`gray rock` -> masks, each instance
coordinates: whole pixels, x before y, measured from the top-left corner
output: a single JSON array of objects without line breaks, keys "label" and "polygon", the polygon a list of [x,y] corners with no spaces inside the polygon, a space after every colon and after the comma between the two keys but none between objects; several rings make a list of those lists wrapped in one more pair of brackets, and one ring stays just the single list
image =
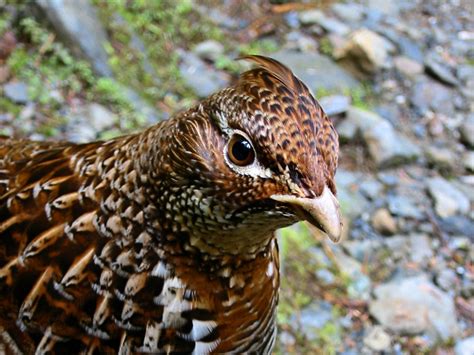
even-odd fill
[{"label": "gray rock", "polygon": [[383,352],[389,350],[391,343],[391,338],[389,334],[385,332],[381,326],[375,326],[368,330],[367,334],[363,340],[364,344],[372,350],[379,352]]},{"label": "gray rock", "polygon": [[400,73],[409,78],[414,78],[418,75],[423,72],[423,66],[418,62],[408,57],[404,56],[398,56],[393,59],[395,68],[400,72]]},{"label": "gray rock", "polygon": [[308,25],[312,25],[316,24],[322,19],[326,16],[322,11],[316,10],[309,10],[307,11],[303,11],[299,13],[299,20],[301,24],[306,26]]},{"label": "gray rock", "polygon": [[196,94],[200,97],[206,97],[224,87],[228,84],[228,77],[223,73],[218,71],[207,65],[198,57],[194,54],[189,52],[181,51],[180,54],[181,58],[181,62],[179,66],[182,78],[183,78],[188,86],[193,89]]},{"label": "gray rock", "polygon": [[362,19],[364,15],[364,11],[363,7],[359,4],[351,3],[336,3],[332,5],[332,9],[336,16],[343,20],[347,22],[358,22]]},{"label": "gray rock", "polygon": [[363,240],[345,240],[342,245],[345,251],[358,261],[362,263],[367,261],[371,259],[374,255],[383,245],[379,239],[365,239]]},{"label": "gray rock", "polygon": [[340,139],[344,141],[351,141],[359,137],[360,133],[365,130],[369,129],[369,127],[373,126],[381,122],[383,122],[383,118],[376,114],[353,106],[351,106],[347,111],[345,119],[337,126],[337,130],[339,134]]},{"label": "gray rock", "polygon": [[427,55],[424,61],[425,66],[428,73],[429,73],[444,83],[450,85],[454,86],[458,85],[458,81],[454,74],[452,69],[451,69],[446,65],[442,63],[438,56],[434,55]]},{"label": "gray rock", "polygon": [[383,186],[380,182],[374,179],[370,179],[368,180],[364,180],[360,185],[360,190],[363,195],[371,200],[374,200],[379,197],[381,192],[382,192],[384,187]]},{"label": "gray rock", "polygon": [[450,116],[454,113],[453,95],[453,91],[441,84],[435,81],[423,78],[416,82],[412,89],[411,101],[420,114],[426,114],[427,111],[432,111]]},{"label": "gray rock", "polygon": [[318,100],[320,104],[328,116],[338,115],[347,111],[350,105],[350,101],[351,101],[350,97],[342,95],[333,95],[329,96],[326,96]]},{"label": "gray rock", "polygon": [[385,15],[388,15],[397,16],[400,10],[400,5],[398,1],[396,2],[380,0],[368,0],[367,7],[371,9],[372,10],[376,10]]},{"label": "gray rock", "polygon": [[122,86],[122,91],[130,104],[132,105],[134,110],[141,115],[146,118],[148,123],[151,124],[157,123],[159,121],[167,118],[161,113],[157,111],[147,102],[134,90],[129,87]]},{"label": "gray rock", "polygon": [[108,64],[108,56],[103,46],[108,40],[106,33],[98,17],[96,9],[92,6],[88,0],[79,0],[75,1],[59,0],[53,1],[39,0],[38,4],[45,14],[52,25],[68,46],[77,54],[88,60],[92,65],[93,69],[100,75],[105,76],[112,76],[112,71]]},{"label": "gray rock", "polygon": [[193,52],[202,59],[207,59],[212,61],[216,61],[224,52],[224,46],[220,43],[216,41],[212,40],[208,40],[202,42],[198,44],[194,47]]},{"label": "gray rock", "polygon": [[467,82],[471,80],[474,80],[474,65],[464,64],[465,65],[461,64],[457,66],[456,73],[460,81]]},{"label": "gray rock", "polygon": [[371,221],[373,226],[376,231],[382,234],[387,235],[392,235],[396,233],[398,229],[397,225],[395,220],[387,209],[381,208],[376,211],[372,216],[372,220]]},{"label": "gray rock", "polygon": [[290,31],[286,36],[286,40],[285,49],[294,49],[303,52],[315,52],[318,48],[318,44],[315,39],[299,31]]},{"label": "gray rock", "polygon": [[333,273],[326,269],[318,269],[315,273],[316,276],[321,283],[324,284],[328,285],[334,283],[336,279],[336,278]]},{"label": "gray rock", "polygon": [[376,162],[379,167],[397,166],[398,165],[415,161],[420,155],[420,149],[406,137],[396,132],[391,124],[387,121],[383,120],[365,130],[362,131],[362,137],[368,149],[371,158]]},{"label": "gray rock", "polygon": [[457,158],[455,154],[450,150],[446,148],[440,148],[433,146],[429,146],[425,148],[425,155],[429,163],[431,164],[440,170],[445,171],[451,171],[454,169]]},{"label": "gray rock", "polygon": [[390,282],[385,284],[378,285],[374,290],[376,298],[369,303],[369,311],[384,328],[399,334],[417,334],[426,332],[435,336],[444,341],[457,335],[459,331],[458,324],[456,320],[456,312],[453,298],[448,295],[431,283],[426,276],[422,275],[421,276],[413,277]]},{"label": "gray rock", "polygon": [[24,104],[28,102],[29,98],[28,91],[28,87],[26,83],[18,81],[12,81],[4,85],[4,93],[7,98],[17,103]]},{"label": "gray rock", "polygon": [[387,197],[389,211],[394,215],[407,218],[412,218],[417,220],[422,219],[424,215],[421,210],[417,205],[417,203],[413,198],[409,196],[399,195],[391,195]]},{"label": "gray rock", "polygon": [[398,38],[394,41],[398,46],[400,50],[401,54],[419,63],[423,63],[424,58],[424,54],[422,49],[420,48],[419,43],[412,40],[405,36],[398,36]]},{"label": "gray rock", "polygon": [[434,255],[430,239],[426,235],[422,234],[414,234],[416,235],[411,235],[407,238],[410,240],[410,258],[412,262],[425,266],[428,262]]},{"label": "gray rock", "polygon": [[303,53],[287,50],[282,50],[272,54],[272,57],[280,61],[290,67],[299,78],[312,90],[316,92],[320,89],[331,91],[336,91],[341,92],[348,89],[356,89],[360,84],[353,76],[336,64],[329,58],[315,53]]},{"label": "gray rock", "polygon": [[455,353],[455,355],[470,355],[474,354],[474,335],[470,337],[466,338],[457,342],[454,349]]},{"label": "gray rock", "polygon": [[383,68],[387,68],[390,66],[389,55],[389,50],[394,47],[385,39],[376,33],[366,29],[359,29],[352,33],[349,40],[344,48],[340,52],[340,59],[344,59],[344,62],[367,74],[374,74]]},{"label": "gray rock", "polygon": [[340,36],[344,36],[348,34],[350,31],[350,27],[346,25],[342,22],[338,20],[333,18],[324,17],[317,22],[326,32],[336,34]]},{"label": "gray rock", "polygon": [[462,142],[469,146],[469,147],[474,148],[474,114],[470,114],[464,121],[459,128],[459,130],[461,137]]},{"label": "gray rock", "polygon": [[304,308],[301,312],[299,320],[293,319],[291,323],[298,324],[295,328],[300,328],[302,332],[308,340],[316,340],[319,332],[327,323],[333,319],[332,310],[332,306],[329,302],[321,301],[315,301],[308,306]]},{"label": "gray rock", "polygon": [[358,216],[363,211],[365,211],[369,204],[362,194],[358,191],[357,186],[358,179],[363,178],[358,174],[354,174],[348,171],[341,169],[339,169],[336,175],[336,184],[338,187],[338,198],[343,215],[350,220]]},{"label": "gray rock", "polygon": [[443,268],[437,273],[436,278],[436,282],[439,287],[444,290],[448,292],[452,292],[457,287],[457,283],[459,282],[456,272],[454,270],[446,268]]},{"label": "gray rock", "polygon": [[440,177],[435,177],[427,180],[427,186],[429,194],[431,195],[434,201],[436,213],[441,217],[446,218],[460,213],[465,214],[469,212],[470,207],[470,203],[468,198],[452,184],[446,180]]},{"label": "gray rock", "polygon": [[85,117],[88,123],[96,132],[100,132],[106,129],[111,127],[118,122],[117,116],[107,108],[97,103],[91,103],[86,105],[83,110],[80,110],[80,115]]},{"label": "gray rock", "polygon": [[463,157],[463,165],[466,170],[470,172],[474,172],[474,151],[468,151],[470,152],[466,152]]}]

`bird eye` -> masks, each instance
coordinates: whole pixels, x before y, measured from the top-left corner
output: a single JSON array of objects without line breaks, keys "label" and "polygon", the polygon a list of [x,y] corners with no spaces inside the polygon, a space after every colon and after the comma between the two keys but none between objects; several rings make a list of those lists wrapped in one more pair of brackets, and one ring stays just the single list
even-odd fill
[{"label": "bird eye", "polygon": [[255,157],[255,153],[251,144],[246,138],[239,134],[234,134],[230,140],[228,144],[227,154],[230,161],[235,164],[239,166],[244,166],[249,165],[254,162]]}]

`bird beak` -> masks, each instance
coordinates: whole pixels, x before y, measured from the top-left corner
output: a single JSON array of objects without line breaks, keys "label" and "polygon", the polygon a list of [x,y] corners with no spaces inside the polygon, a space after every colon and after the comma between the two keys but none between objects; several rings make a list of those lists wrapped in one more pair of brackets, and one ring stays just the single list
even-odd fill
[{"label": "bird beak", "polygon": [[342,229],[342,220],[338,201],[334,195],[326,185],[321,195],[315,198],[306,198],[290,195],[272,195],[271,198],[277,201],[289,204],[296,209],[297,213],[304,219],[327,234],[330,239],[334,242],[338,242],[340,240]]}]

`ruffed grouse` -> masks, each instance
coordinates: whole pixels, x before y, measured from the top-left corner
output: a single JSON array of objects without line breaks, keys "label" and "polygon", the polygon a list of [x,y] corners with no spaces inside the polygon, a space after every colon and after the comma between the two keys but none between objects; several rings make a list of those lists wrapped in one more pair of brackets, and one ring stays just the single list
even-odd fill
[{"label": "ruffed grouse", "polygon": [[259,66],[244,73],[236,84],[213,95],[191,108],[142,132],[106,141],[84,144],[37,142],[0,138],[0,349],[7,352],[43,353],[47,352],[118,353],[123,354],[145,352],[183,353],[270,352],[275,342],[279,278],[278,248],[274,235],[275,230],[303,219],[318,227],[335,241],[340,237],[341,225],[334,178],[338,156],[338,138],[332,124],[308,89],[287,67],[272,59],[260,56],[246,57]]}]

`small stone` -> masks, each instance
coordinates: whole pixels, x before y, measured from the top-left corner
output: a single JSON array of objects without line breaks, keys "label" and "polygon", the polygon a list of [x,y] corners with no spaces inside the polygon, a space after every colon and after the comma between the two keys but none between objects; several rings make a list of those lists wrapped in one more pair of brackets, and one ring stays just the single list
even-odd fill
[{"label": "small stone", "polygon": [[446,268],[441,269],[436,276],[436,282],[439,287],[445,291],[449,292],[453,291],[456,287],[458,282],[458,278],[456,273],[454,270]]},{"label": "small stone", "polygon": [[455,355],[470,355],[474,354],[474,336],[471,336],[471,337],[461,340],[456,343],[454,351],[455,351]]},{"label": "small stone", "polygon": [[420,114],[424,115],[429,111],[435,112],[438,114],[442,114],[450,116],[454,113],[453,95],[453,91],[447,87],[433,80],[427,80],[422,78],[416,82],[412,89],[411,101]]},{"label": "small stone", "polygon": [[365,336],[363,341],[365,345],[374,351],[381,352],[388,350],[391,344],[391,338],[389,334],[387,334],[381,326],[375,326],[369,330],[367,335]]},{"label": "small stone", "polygon": [[423,66],[419,63],[416,61],[405,56],[398,56],[394,58],[394,65],[397,70],[402,74],[409,78],[415,78],[415,77],[423,72]]},{"label": "small stone", "polygon": [[5,65],[6,66],[0,66],[0,84],[2,84],[7,81],[10,75],[10,71],[9,67]]},{"label": "small stone", "polygon": [[463,157],[463,165],[465,169],[469,172],[474,172],[474,151],[468,151],[470,152],[466,152]]},{"label": "small stone", "polygon": [[347,35],[350,31],[350,27],[349,27],[342,22],[333,18],[324,17],[318,21],[318,23],[326,32],[339,35],[339,36],[343,36]]},{"label": "small stone", "polygon": [[428,191],[434,200],[436,213],[441,217],[446,218],[458,214],[465,214],[469,212],[470,207],[470,203],[468,198],[452,184],[448,181],[440,177],[429,178],[427,182]]},{"label": "small stone", "polygon": [[397,225],[395,220],[387,209],[381,208],[374,213],[372,217],[372,224],[375,230],[380,233],[386,235],[394,235],[397,231]]},{"label": "small stone", "polygon": [[293,318],[291,323],[296,323],[295,328],[300,328],[301,332],[305,335],[308,340],[316,340],[319,332],[327,323],[331,321],[333,317],[332,312],[332,306],[329,302],[323,301],[316,301],[313,302],[302,310],[300,315],[299,320]]},{"label": "small stone", "polygon": [[452,70],[442,63],[441,62],[437,55],[427,55],[424,62],[427,72],[429,73],[444,83],[450,85],[454,86],[458,85],[458,81],[454,74],[453,74]]},{"label": "small stone", "polygon": [[318,269],[315,274],[319,281],[323,283],[322,284],[328,285],[334,283],[336,278],[335,277],[333,273],[326,269]]},{"label": "small stone", "polygon": [[332,116],[337,115],[343,113],[347,111],[350,105],[350,97],[342,95],[332,95],[330,96],[326,96],[320,99],[319,98],[319,102],[322,107],[328,116]]},{"label": "small stone", "polygon": [[360,136],[361,131],[369,129],[370,126],[374,126],[384,120],[380,116],[372,112],[365,110],[352,106],[350,106],[346,114],[346,118],[337,126],[337,130],[339,134],[340,139],[344,141],[352,141]]},{"label": "small stone", "polygon": [[336,3],[332,5],[332,9],[336,15],[338,17],[343,20],[347,22],[359,22],[364,17],[363,8],[360,4],[346,3]]},{"label": "small stone", "polygon": [[376,33],[366,29],[360,29],[352,33],[346,46],[342,51],[341,56],[349,64],[368,74],[373,74],[379,71],[380,69],[389,67],[388,54],[389,50],[392,46],[388,41]]},{"label": "small stone", "polygon": [[414,234],[416,235],[411,235],[407,238],[410,240],[411,253],[410,251],[410,259],[415,263],[425,266],[429,260],[434,255],[430,239],[426,235],[422,234]]},{"label": "small stone", "polygon": [[444,341],[457,335],[459,331],[459,327],[456,318],[456,313],[453,298],[438,288],[430,282],[426,276],[421,275],[378,285],[374,290],[376,298],[369,303],[369,311],[381,324],[385,328],[399,334],[409,334],[413,335],[425,332],[431,333],[438,338]]},{"label": "small stone", "polygon": [[360,191],[363,195],[371,200],[375,200],[378,196],[379,197],[384,187],[383,186],[380,182],[374,179],[369,179],[371,180],[366,180],[361,183],[359,187]]},{"label": "small stone", "polygon": [[194,47],[193,51],[196,55],[202,59],[208,59],[206,60],[216,61],[224,52],[224,46],[220,43],[214,40],[208,40],[202,42],[198,44]]},{"label": "small stone", "polygon": [[7,98],[17,103],[24,104],[28,102],[29,98],[28,91],[28,87],[26,83],[18,81],[13,81],[4,85],[4,93]]},{"label": "small stone", "polygon": [[118,122],[117,116],[107,108],[97,103],[91,103],[86,106],[83,111],[83,114],[88,118],[88,122],[91,126],[96,132],[100,132],[106,129],[111,127]]},{"label": "small stone", "polygon": [[387,197],[389,211],[394,215],[407,218],[412,218],[417,220],[422,219],[424,215],[420,209],[417,205],[415,199],[409,196],[399,195],[391,195]]},{"label": "small stone", "polygon": [[432,146],[428,146],[425,150],[425,154],[428,161],[432,165],[440,170],[449,172],[453,170],[455,166],[455,162],[458,160],[455,154],[449,150],[445,148],[440,148]]},{"label": "small stone", "polygon": [[474,148],[474,114],[470,114],[464,121],[459,128],[459,130],[461,137],[461,141],[467,145],[472,148]]},{"label": "small stone", "polygon": [[322,19],[326,16],[324,13],[318,10],[310,10],[306,11],[300,12],[299,16],[299,20],[301,24],[306,26],[316,24]]}]

